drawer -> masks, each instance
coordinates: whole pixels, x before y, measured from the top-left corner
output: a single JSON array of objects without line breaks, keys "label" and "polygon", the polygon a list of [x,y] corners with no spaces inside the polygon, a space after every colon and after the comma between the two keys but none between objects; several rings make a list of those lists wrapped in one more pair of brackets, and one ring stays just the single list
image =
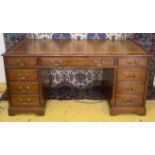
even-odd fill
[{"label": "drawer", "polygon": [[11,104],[14,106],[38,106],[39,104],[39,96],[11,96]]},{"label": "drawer", "polygon": [[128,58],[122,57],[124,58],[119,58],[118,63],[119,66],[146,66],[148,62],[148,59],[146,58],[130,57],[126,57]]},{"label": "drawer", "polygon": [[144,103],[143,95],[120,95],[116,96],[116,105],[124,106],[129,105],[129,106],[132,105],[130,106],[135,105],[143,105]]},{"label": "drawer", "polygon": [[106,57],[108,58],[100,58],[96,59],[88,58],[65,58],[67,59],[63,58],[62,59],[56,58],[41,58],[41,65],[44,66],[64,66],[68,67],[73,66],[93,66],[91,67],[95,66],[99,67],[106,66],[113,66],[114,64],[114,58],[110,57]]},{"label": "drawer", "polygon": [[12,66],[36,66],[37,64],[37,58],[27,57],[6,57],[6,64]]},{"label": "drawer", "polygon": [[117,79],[120,80],[143,80],[143,82],[146,78],[146,68],[136,68],[134,69],[128,68],[124,69],[118,69],[117,72]]},{"label": "drawer", "polygon": [[33,69],[8,69],[7,72],[8,72],[8,76],[9,80],[10,80],[19,81],[17,80],[26,81],[36,81],[38,79],[38,75],[37,70]]},{"label": "drawer", "polygon": [[144,82],[130,81],[119,81],[117,84],[116,93],[119,94],[144,94],[145,87],[145,83]]},{"label": "drawer", "polygon": [[11,94],[38,94],[39,92],[39,88],[38,83],[26,82],[22,83],[24,82],[10,82],[10,90]]}]

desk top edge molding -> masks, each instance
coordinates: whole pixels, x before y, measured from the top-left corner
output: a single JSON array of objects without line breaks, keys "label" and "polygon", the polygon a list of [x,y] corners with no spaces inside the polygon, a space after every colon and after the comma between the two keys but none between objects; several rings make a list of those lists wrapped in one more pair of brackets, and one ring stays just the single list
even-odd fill
[{"label": "desk top edge molding", "polygon": [[[152,56],[149,52],[144,49],[136,44],[135,42],[128,40],[120,40],[114,41],[108,40],[104,41],[96,40],[59,40],[55,41],[51,40],[22,40],[14,45],[13,47],[9,49],[4,53],[3,52],[2,56],[38,56],[65,57],[93,57],[120,56]],[[60,49],[64,48],[63,47],[66,49],[61,51]],[[115,48],[119,46],[118,50]],[[55,48],[52,47],[54,44]],[[41,44],[43,45],[41,47],[40,43]],[[75,50],[74,46],[75,47],[77,48]],[[65,43],[66,45],[64,46]],[[111,49],[108,48],[110,47]]]}]

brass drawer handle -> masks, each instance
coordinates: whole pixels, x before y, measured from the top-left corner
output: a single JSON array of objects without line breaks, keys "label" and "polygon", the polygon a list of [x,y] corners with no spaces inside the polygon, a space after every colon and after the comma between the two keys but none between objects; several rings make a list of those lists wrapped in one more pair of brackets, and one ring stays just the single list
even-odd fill
[{"label": "brass drawer handle", "polygon": [[27,65],[28,61],[29,60],[23,60],[17,59],[16,62],[19,66],[23,66]]},{"label": "brass drawer handle", "polygon": [[133,73],[129,74],[127,74],[127,78],[131,79],[135,79],[136,77],[137,76]]},{"label": "brass drawer handle", "polygon": [[126,99],[128,98],[124,99],[124,102],[127,103],[133,103],[135,101],[132,99]]},{"label": "brass drawer handle", "polygon": [[100,61],[104,64],[106,61],[104,60]]},{"label": "brass drawer handle", "polygon": [[135,60],[135,64],[138,65],[141,63],[137,60]]},{"label": "brass drawer handle", "polygon": [[134,63],[130,61],[126,62],[130,65],[132,65]]},{"label": "brass drawer handle", "polygon": [[139,65],[141,63],[137,60],[133,61],[128,61],[127,63],[130,65]]},{"label": "brass drawer handle", "polygon": [[22,98],[21,97],[20,102],[23,102],[25,100]]},{"label": "brass drawer handle", "polygon": [[30,90],[30,86],[26,86],[24,89],[22,86],[18,86],[18,90],[24,92],[26,92]]},{"label": "brass drawer handle", "polygon": [[23,75],[19,73],[17,75],[21,80],[25,80],[29,78],[30,75],[29,74],[25,75]]},{"label": "brass drawer handle", "polygon": [[51,60],[49,61],[53,64],[51,65],[57,66],[61,64],[62,62],[62,60]]},{"label": "brass drawer handle", "polygon": [[94,60],[94,63],[98,66],[100,67],[101,66],[101,62],[98,60]]},{"label": "brass drawer handle", "polygon": [[27,101],[29,103],[32,101],[31,98],[28,98]]},{"label": "brass drawer handle", "polygon": [[30,90],[30,86],[26,86],[26,90]]},{"label": "brass drawer handle", "polygon": [[22,90],[22,86],[18,86],[18,90]]},{"label": "brass drawer handle", "polygon": [[125,90],[132,92],[136,90],[136,88],[134,87],[130,87]]},{"label": "brass drawer handle", "polygon": [[20,101],[23,105],[27,105],[28,104],[32,101],[31,98],[29,98],[26,100],[25,101],[22,97],[20,100]]}]

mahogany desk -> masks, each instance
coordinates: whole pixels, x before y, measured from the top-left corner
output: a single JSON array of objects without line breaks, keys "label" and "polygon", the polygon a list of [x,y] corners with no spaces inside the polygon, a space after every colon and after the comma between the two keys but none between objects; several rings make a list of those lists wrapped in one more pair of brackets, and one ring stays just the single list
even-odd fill
[{"label": "mahogany desk", "polygon": [[49,72],[46,71],[52,67],[85,67],[112,68],[114,72],[113,80],[113,84],[112,95],[110,103],[110,115],[117,115],[115,114],[130,112],[139,114],[144,115],[146,110],[145,107],[145,98],[147,90],[148,73],[150,56],[148,53],[131,41],[118,41],[80,40],[61,40],[57,41],[47,40],[26,40],[20,42],[8,51],[3,54],[4,58],[5,67],[8,91],[9,93],[9,115],[14,115],[20,113],[35,113],[39,115],[43,115],[45,111],[46,95],[46,85],[49,84]]}]

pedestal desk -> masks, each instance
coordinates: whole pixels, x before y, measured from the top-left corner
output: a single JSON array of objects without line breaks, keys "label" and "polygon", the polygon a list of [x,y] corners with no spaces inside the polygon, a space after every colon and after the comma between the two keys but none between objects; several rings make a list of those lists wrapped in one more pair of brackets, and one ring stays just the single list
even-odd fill
[{"label": "pedestal desk", "polygon": [[49,83],[49,73],[47,70],[53,67],[85,67],[106,68],[113,69],[114,75],[113,73],[112,95],[109,103],[110,111],[110,115],[115,115],[121,113],[136,113],[144,116],[146,110],[145,107],[145,98],[147,90],[147,86],[150,55],[143,49],[131,41],[114,41],[106,40],[108,41],[92,40],[23,40],[18,43],[12,48],[3,54],[5,66],[7,85],[9,96],[9,115],[14,115],[20,113],[35,113],[39,115],[44,115],[46,102],[46,87]]}]

